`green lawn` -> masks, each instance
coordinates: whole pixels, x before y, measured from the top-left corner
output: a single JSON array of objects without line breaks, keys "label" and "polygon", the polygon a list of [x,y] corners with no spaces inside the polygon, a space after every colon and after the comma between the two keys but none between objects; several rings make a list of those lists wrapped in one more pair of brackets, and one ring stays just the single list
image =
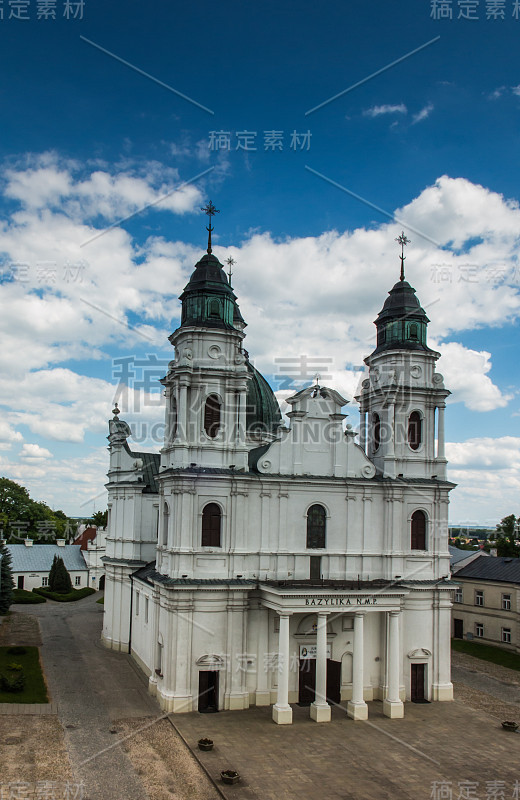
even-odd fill
[{"label": "green lawn", "polygon": [[39,660],[39,652],[36,646],[24,646],[25,653],[9,653],[12,647],[2,646],[0,650],[0,673],[10,678],[16,677],[20,673],[9,669],[9,665],[14,664],[21,665],[26,679],[25,687],[22,692],[8,692],[0,690],[0,703],[48,703],[47,692]]},{"label": "green lawn", "polygon": [[458,652],[462,652],[483,660],[487,661],[512,669],[520,671],[520,655],[515,653],[498,647],[482,644],[477,642],[458,639],[452,639],[452,649]]},{"label": "green lawn", "polygon": [[102,597],[96,601],[96,603],[104,605],[104,596]]}]

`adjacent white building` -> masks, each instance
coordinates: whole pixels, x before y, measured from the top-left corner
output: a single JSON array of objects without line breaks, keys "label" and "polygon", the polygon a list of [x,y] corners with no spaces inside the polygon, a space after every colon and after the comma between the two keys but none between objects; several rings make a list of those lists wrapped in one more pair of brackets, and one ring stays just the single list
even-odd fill
[{"label": "adjacent white building", "polygon": [[32,539],[28,538],[21,544],[7,544],[6,546],[11,555],[11,566],[14,584],[15,588],[31,591],[35,588],[47,587],[49,574],[55,556],[61,557],[67,570],[70,575],[73,588],[82,588],[88,586],[88,567],[83,557],[81,549],[78,545],[66,545],[64,540],[58,540],[58,544],[39,545],[33,543]]},{"label": "adjacent white building", "polygon": [[367,373],[358,399],[361,413],[360,443],[345,414],[348,401],[333,389],[316,384],[289,397],[289,426],[283,425],[275,396],[244,350],[245,327],[231,285],[209,242],[207,254],[199,261],[182,295],[181,325],[169,338],[175,353],[163,382],[167,402],[165,442],[159,454],[133,451],[128,441],[132,433],[116,408],[110,426],[109,510],[103,640],[107,647],[130,653],[149,678],[149,688],[167,712],[246,709],[251,705],[271,705],[274,722],[292,723],[291,703],[310,704],[310,716],[318,722],[330,720],[331,703],[343,704],[352,719],[367,719],[370,700],[381,700],[388,717],[402,717],[405,701],[451,701],[450,632],[452,597],[448,543],[448,495],[454,485],[447,481],[444,448],[444,408],[448,391],[435,365],[440,355],[427,346],[427,317],[404,273],[390,292],[377,319],[377,347],[366,359]]}]

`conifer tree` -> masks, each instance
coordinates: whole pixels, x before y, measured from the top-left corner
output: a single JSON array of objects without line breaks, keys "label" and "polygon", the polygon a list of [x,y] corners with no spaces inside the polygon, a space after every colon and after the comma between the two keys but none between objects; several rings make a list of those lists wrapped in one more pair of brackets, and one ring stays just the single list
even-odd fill
[{"label": "conifer tree", "polygon": [[[70,576],[61,557],[55,556],[49,577],[50,590],[61,594],[66,594],[72,590],[72,585]],[[52,575],[52,585],[51,582],[51,573]]]},{"label": "conifer tree", "polygon": [[2,557],[0,564],[0,615],[6,615],[13,600],[13,591],[14,585],[11,566],[11,556],[6,546],[2,545],[0,548],[0,553]]}]

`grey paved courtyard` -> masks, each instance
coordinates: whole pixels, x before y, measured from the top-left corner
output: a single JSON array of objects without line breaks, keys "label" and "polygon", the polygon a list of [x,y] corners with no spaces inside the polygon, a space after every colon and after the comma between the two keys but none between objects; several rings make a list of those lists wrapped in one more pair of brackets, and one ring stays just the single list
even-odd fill
[{"label": "grey paved courtyard", "polygon": [[[520,796],[520,789],[514,794],[516,780],[520,781],[520,735],[503,731],[498,718],[456,702],[420,705],[406,704],[404,720],[390,720],[382,715],[382,703],[369,703],[369,722],[353,722],[338,708],[333,709],[332,723],[318,724],[309,719],[308,708],[293,707],[293,726],[277,726],[272,722],[270,708],[202,715],[198,713],[172,716],[171,720],[206,770],[222,788],[225,797],[247,800],[294,800],[302,798],[341,798],[345,800],[428,800],[435,797],[444,800],[501,800]],[[53,699],[57,704],[75,779],[86,781],[89,800],[149,800],[173,794],[147,794],[145,783],[119,742],[120,732],[110,733],[116,720],[126,718],[145,725],[161,714],[127,655],[106,651],[99,642],[103,607],[88,598],[72,606],[50,603],[30,609],[40,622],[43,640],[43,660]],[[224,788],[218,778],[222,769],[237,769],[243,777],[238,785]],[[506,695],[514,705],[519,695],[500,680],[489,686],[490,691]],[[196,741],[204,735],[215,740],[215,750],[207,754],[197,750]],[[178,772],[183,775],[182,753],[170,751]],[[168,753],[163,757],[163,776],[173,772]],[[503,781],[503,794],[491,792],[494,781]],[[216,795],[208,783],[207,799]],[[474,673],[468,679],[474,684],[478,681]]]},{"label": "grey paved courtyard", "polygon": [[[382,715],[382,702],[371,702],[369,706],[370,721],[358,723],[346,718],[342,710],[334,709],[332,723],[317,724],[308,718],[308,709],[293,707],[294,721],[292,726],[276,726],[270,721],[270,709],[252,709],[247,712],[230,712],[208,715],[191,714],[174,717],[174,722],[186,740],[193,744],[203,735],[215,741],[215,750],[198,756],[212,775],[217,777],[221,769],[236,769],[244,777],[240,784],[226,790],[229,797],[269,800],[289,800],[305,797],[351,800],[384,800],[397,798],[423,800],[436,796],[432,791],[442,789],[433,782],[451,782],[452,794],[437,794],[444,800],[470,797],[474,800],[498,800],[503,795],[489,794],[492,781],[505,781],[505,798],[512,798],[516,780],[520,780],[520,735],[503,731],[496,719],[456,702],[419,705],[407,704],[405,720],[390,720]],[[471,793],[463,793],[463,781],[478,782]]]}]

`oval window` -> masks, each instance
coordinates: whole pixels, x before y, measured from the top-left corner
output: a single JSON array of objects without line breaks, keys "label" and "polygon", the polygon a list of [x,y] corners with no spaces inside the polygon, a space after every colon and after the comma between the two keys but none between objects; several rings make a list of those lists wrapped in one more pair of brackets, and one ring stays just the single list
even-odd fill
[{"label": "oval window", "polygon": [[413,411],[410,415],[408,425],[408,442],[411,449],[416,450],[420,447],[422,440],[422,419],[420,413],[417,411]]}]

